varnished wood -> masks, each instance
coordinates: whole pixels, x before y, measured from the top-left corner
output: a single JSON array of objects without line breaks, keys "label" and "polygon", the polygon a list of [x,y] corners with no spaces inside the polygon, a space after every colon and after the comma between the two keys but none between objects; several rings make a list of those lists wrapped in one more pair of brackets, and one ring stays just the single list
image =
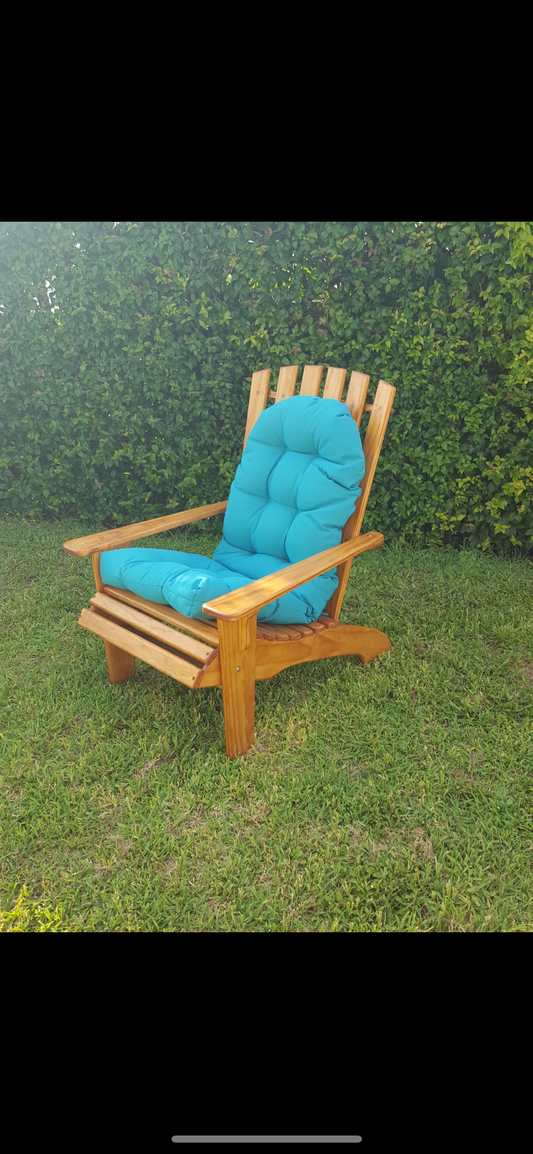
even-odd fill
[{"label": "varnished wood", "polygon": [[114,587],[103,585],[102,592],[109,596],[151,615],[159,620],[167,622],[205,641],[214,646],[218,646],[218,634],[216,626],[196,619],[186,617],[169,606],[149,601],[127,590],[119,590]]},{"label": "varnished wood", "polygon": [[83,609],[78,624],[123,651],[149,664],[189,687],[193,688],[201,671],[184,659],[112,622],[95,612]]},{"label": "varnished wood", "polygon": [[155,519],[99,533],[65,542],[63,546],[64,551],[71,555],[79,557],[128,546],[132,540],[137,540],[211,517],[215,516],[225,511],[228,502],[225,501],[160,518]]},{"label": "varnished wood", "polygon": [[[125,680],[135,674],[135,657],[104,639],[105,650],[108,657],[109,679],[113,682]],[[198,675],[193,688],[198,688],[202,683],[199,675],[209,673],[209,685],[221,685],[219,649],[209,649],[207,659],[202,663],[194,658],[190,658],[191,676],[195,668]],[[89,613],[121,626],[132,634],[134,638],[141,636],[150,641],[151,637],[146,637],[146,630],[143,623],[143,629],[142,633],[131,624],[124,621],[118,621],[115,615],[118,602],[115,602],[113,613],[109,613],[100,605],[91,605]],[[169,653],[176,654],[176,647],[173,642],[170,646],[163,640],[156,638],[157,645]]]},{"label": "varnished wood", "polygon": [[[219,649],[226,739],[226,750],[228,758],[234,758],[246,752],[253,743],[254,731],[255,696],[256,634],[257,628],[256,615],[246,620],[232,621],[220,620],[219,627],[220,645]],[[209,678],[209,671],[202,676]],[[199,685],[203,679],[200,673]]]},{"label": "varnished wood", "polygon": [[[220,672],[220,657],[218,648],[212,648],[209,653],[204,663],[193,657],[187,659],[190,663],[192,672],[194,668],[203,675],[209,670],[211,677],[218,669],[218,680],[211,680],[209,684],[221,685]],[[151,636],[146,637],[146,630],[140,631],[124,621],[117,621],[116,615],[109,613],[102,608],[91,605],[89,612],[121,626],[131,632],[136,636],[142,636],[148,640],[152,640]],[[155,639],[158,646],[171,653],[181,655],[174,644],[170,645],[159,639]],[[130,654],[111,646],[116,653],[134,663],[134,659]],[[193,688],[198,688],[200,683],[197,678]],[[105,641],[106,651],[110,643]],[[126,679],[121,676],[120,680]],[[134,667],[131,672],[134,672]]]},{"label": "varnished wood", "polygon": [[257,637],[265,639],[277,639],[277,634],[276,627],[267,625],[257,625]]},{"label": "varnished wood", "polygon": [[304,366],[300,391],[300,395],[318,396],[323,372],[323,365],[316,365],[314,366]]},{"label": "varnished wood", "polygon": [[[285,639],[283,638],[291,639],[312,634],[316,623],[312,623],[312,626],[300,624],[296,625],[271,626],[267,624],[263,625],[258,625],[257,632],[257,636],[265,639],[274,638]],[[317,626],[318,630],[324,626]]]},{"label": "varnished wood", "polygon": [[[365,404],[364,407],[364,412],[371,412],[373,409],[373,404]],[[390,411],[391,415],[396,411],[392,407]]]},{"label": "varnished wood", "polygon": [[[108,613],[106,610],[91,604],[89,612],[109,621],[126,631],[135,638],[140,637],[150,642],[154,641],[153,635],[145,632],[144,628],[141,629],[124,620],[118,620],[115,615]],[[197,672],[204,668],[207,663],[190,656],[179,650],[174,643],[170,644],[158,637],[156,640],[157,645],[162,649],[173,655],[184,658],[188,664],[190,662],[191,669],[196,668]],[[216,653],[217,649],[211,652]]]},{"label": "varnished wood", "polygon": [[323,395],[323,399],[333,399],[340,401],[342,397],[347,370],[339,368],[334,368],[330,367],[328,370]]},{"label": "varnished wood", "polygon": [[92,563],[95,583],[95,587],[97,592],[101,592],[103,588],[103,583],[101,578],[100,569],[100,553],[92,553]]},{"label": "varnished wood", "polygon": [[108,670],[109,680],[112,685],[126,680],[135,675],[135,657],[121,649],[104,639],[104,644]]},{"label": "varnished wood", "polygon": [[220,631],[220,620],[230,621],[245,617],[310,580],[334,568],[343,561],[365,551],[379,547],[384,541],[383,534],[369,533],[356,539],[348,541],[288,567],[204,604],[202,608],[204,612],[218,618]]},{"label": "varnished wood", "polygon": [[[173,648],[188,653],[203,661],[204,652],[212,655],[219,643],[217,630],[206,627],[193,619],[185,618],[170,607],[147,601],[126,591],[112,589],[112,587],[103,586],[103,592],[108,598],[94,596],[91,600],[98,610],[112,620],[127,621],[146,632],[152,632],[147,628],[145,615],[149,614],[159,621],[168,621],[179,626],[176,639],[172,633],[171,642]],[[293,640],[305,636],[310,636],[327,628],[336,627],[337,623],[331,619],[323,617],[317,621],[309,622],[305,625],[289,626],[257,625],[257,638],[264,640]],[[198,625],[197,637],[202,633],[212,646],[193,648],[192,638],[186,637],[182,631],[186,629],[188,633],[195,632]],[[122,600],[140,610],[139,619],[122,616],[120,603]],[[163,636],[156,631],[153,636]],[[187,641],[191,642],[190,648],[187,647]]]},{"label": "varnished wood", "polygon": [[362,373],[353,371],[351,375],[346,400],[346,404],[353,418],[356,422],[358,429],[361,422],[363,412],[366,407],[365,404],[370,377]]},{"label": "varnished wood", "polygon": [[247,440],[250,433],[257,420],[266,407],[271,371],[271,369],[253,372],[252,379],[243,449],[246,446]]},{"label": "varnished wood", "polygon": [[298,365],[293,366],[283,366],[279,371],[277,387],[275,398],[276,403],[294,395],[298,372]]},{"label": "varnished wood", "polygon": [[[216,626],[196,619],[188,618],[168,606],[146,600],[131,592],[104,585],[101,590],[105,594],[149,614],[159,620],[167,622],[207,642],[213,646],[219,646],[218,634]],[[306,625],[288,626],[280,627],[267,624],[257,625],[257,636],[264,639],[282,639],[290,637],[310,634],[313,630],[320,630],[325,627],[323,623],[310,623]]]},{"label": "varnished wood", "polygon": [[266,639],[291,640],[307,634],[311,635],[311,630],[304,626],[297,625],[295,626],[279,625],[267,626],[258,626],[257,631],[257,637],[262,636]]},{"label": "varnished wood", "polygon": [[278,640],[289,639],[289,634],[280,626],[274,625],[268,626],[257,626],[257,636],[266,639]]},{"label": "varnished wood", "polygon": [[[96,591],[100,593],[103,589],[103,583],[101,578],[100,565],[100,552],[92,553],[92,562]],[[128,541],[116,546],[116,548],[129,548],[132,542]]]},{"label": "varnished wood", "polygon": [[[124,651],[109,641],[104,639],[104,644],[108,670],[109,680],[111,684],[119,683],[128,679],[135,675],[135,659],[133,655]],[[96,612],[93,608],[88,612]]]},{"label": "varnished wood", "polygon": [[[120,621],[112,614],[107,612],[107,610],[98,608],[92,604],[89,609],[89,613],[94,613],[99,617],[105,617],[106,621],[110,621],[115,625],[119,625],[120,628],[127,631],[130,637],[141,637],[152,643],[155,638],[142,629],[138,629],[137,625],[133,625],[126,621]],[[165,640],[157,638],[157,645],[162,649],[176,657],[180,657],[199,673],[208,662],[199,661],[195,658],[179,650],[174,644],[168,645]],[[212,650],[211,653],[217,653],[219,650]]]},{"label": "varnished wood", "polygon": [[281,627],[284,638],[285,637],[289,640],[297,639],[301,636],[312,635],[313,631],[302,625],[293,626],[285,625]]},{"label": "varnished wood", "polygon": [[[256,640],[255,681],[269,679],[285,669],[295,665],[331,657],[353,655],[359,657],[363,663],[367,663],[392,647],[388,637],[379,630],[357,626],[338,624],[335,630],[325,630],[311,638],[306,637],[289,642]],[[206,688],[222,684],[219,665],[214,661],[199,677],[198,688]]]},{"label": "varnished wood", "polygon": [[[343,531],[343,543],[359,537],[369,495],[389,418],[396,389],[380,379],[377,389],[363,444],[363,450],[365,458],[365,472],[361,485],[361,493],[357,500],[354,512],[348,520]],[[353,558],[347,558],[345,563],[337,567],[338,587],[326,607],[326,613],[335,619],[339,619],[344,596],[348,581]]]},{"label": "varnished wood", "polygon": [[182,653],[187,655],[204,664],[213,652],[212,647],[205,645],[177,629],[173,629],[145,613],[131,607],[113,598],[97,592],[91,599],[91,604],[97,608],[106,611],[121,622],[130,625],[171,646]]},{"label": "varnished wood", "polygon": [[334,620],[325,614],[319,617],[318,622],[319,624],[323,624],[327,628],[338,628],[338,621]]},{"label": "varnished wood", "polygon": [[365,473],[361,483],[361,494],[357,500],[354,513],[347,523],[343,535],[343,540],[349,540],[348,535],[355,537],[359,534],[385,434],[395,394],[397,389],[381,379],[377,388],[367,429],[363,444],[363,449],[365,457]]},{"label": "varnished wood", "polygon": [[200,688],[221,687],[222,683],[220,655],[220,650],[214,650],[213,654],[200,671],[194,689]]},{"label": "varnished wood", "polygon": [[369,628],[339,624],[335,630],[327,629],[311,638],[306,638],[286,643],[257,641],[255,680],[268,679],[289,666],[330,657],[353,655],[359,657],[364,664],[373,660],[377,655],[390,649],[391,643],[388,637],[379,630]]}]

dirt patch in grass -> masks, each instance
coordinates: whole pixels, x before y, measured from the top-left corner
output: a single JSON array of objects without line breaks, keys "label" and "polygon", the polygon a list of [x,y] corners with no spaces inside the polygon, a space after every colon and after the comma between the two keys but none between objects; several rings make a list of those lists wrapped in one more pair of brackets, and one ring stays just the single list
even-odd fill
[{"label": "dirt patch in grass", "polygon": [[155,759],[146,761],[141,767],[134,771],[134,776],[144,778],[148,776],[151,771],[158,769],[161,765],[173,763],[178,757],[178,753],[171,753],[165,756],[161,756]]}]

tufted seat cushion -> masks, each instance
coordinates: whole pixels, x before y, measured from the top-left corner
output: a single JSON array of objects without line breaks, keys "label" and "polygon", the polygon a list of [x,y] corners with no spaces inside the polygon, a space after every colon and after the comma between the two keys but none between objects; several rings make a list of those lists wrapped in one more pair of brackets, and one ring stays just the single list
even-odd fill
[{"label": "tufted seat cushion", "polygon": [[[103,583],[134,592],[149,600],[170,605],[186,616],[205,619],[202,604],[340,543],[343,527],[353,511],[366,466],[359,431],[347,407],[337,400],[297,396],[276,404],[262,413],[251,431],[231,488],[223,526],[223,537],[211,559],[175,551],[138,548],[110,551],[101,555],[101,574]],[[257,621],[284,624],[301,624],[318,619],[339,583],[334,569],[262,608]]]}]

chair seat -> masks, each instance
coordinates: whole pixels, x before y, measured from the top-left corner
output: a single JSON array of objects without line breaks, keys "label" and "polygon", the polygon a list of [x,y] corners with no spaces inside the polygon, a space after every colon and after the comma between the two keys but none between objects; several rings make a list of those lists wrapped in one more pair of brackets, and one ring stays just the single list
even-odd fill
[{"label": "chair seat", "polygon": [[[258,579],[287,567],[291,563],[269,555],[249,554],[250,563],[255,571],[252,576],[234,571],[217,561],[203,556],[175,551],[136,547],[101,553],[100,566],[101,578],[105,585],[132,592],[145,599],[163,605],[167,604],[185,616],[196,619],[211,620],[201,609],[204,603],[249,584]],[[303,625],[317,620],[337,585],[337,578],[334,570],[263,607],[258,614],[258,622],[283,625]]]},{"label": "chair seat", "polygon": [[[224,519],[223,537],[212,558],[168,550],[126,549],[102,553],[100,565],[102,581],[108,586],[127,590],[150,601],[169,605],[186,617],[210,620],[202,611],[202,605],[340,543],[343,527],[353,512],[366,466],[358,429],[347,407],[334,399],[320,399],[314,396],[297,396],[262,413],[251,432],[233,482]],[[304,625],[318,619],[338,586],[336,568],[261,608],[257,622],[281,625]]]}]

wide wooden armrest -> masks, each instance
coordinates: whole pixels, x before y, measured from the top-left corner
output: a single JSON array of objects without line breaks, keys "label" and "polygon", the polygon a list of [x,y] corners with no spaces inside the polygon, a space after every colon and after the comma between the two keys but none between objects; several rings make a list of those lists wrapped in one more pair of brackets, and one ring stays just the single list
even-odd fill
[{"label": "wide wooden armrest", "polygon": [[63,546],[64,551],[74,556],[80,557],[92,554],[115,549],[134,540],[140,539],[217,515],[225,511],[228,501],[218,503],[131,525],[98,533],[66,542]]},{"label": "wide wooden armrest", "polygon": [[234,621],[257,613],[260,608],[267,604],[362,552],[379,547],[384,541],[383,535],[378,533],[366,533],[320,553],[252,583],[204,604],[202,608],[204,613],[223,621]]}]

